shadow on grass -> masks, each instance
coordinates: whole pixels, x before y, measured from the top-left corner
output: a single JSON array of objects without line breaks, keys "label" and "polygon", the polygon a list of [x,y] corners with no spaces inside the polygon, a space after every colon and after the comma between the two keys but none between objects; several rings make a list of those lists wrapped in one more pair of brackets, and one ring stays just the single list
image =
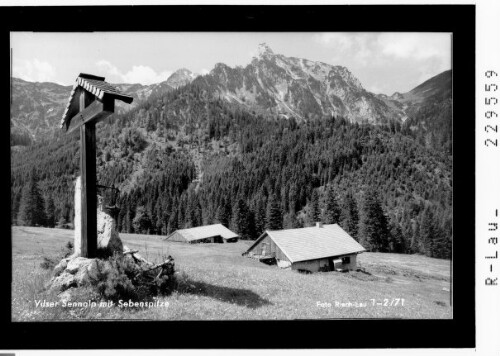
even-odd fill
[{"label": "shadow on grass", "polygon": [[263,298],[251,290],[220,286],[204,282],[185,279],[179,285],[177,292],[184,294],[192,294],[201,296],[205,296],[225,302],[248,307],[246,308],[255,309],[267,305],[273,305],[269,300]]}]

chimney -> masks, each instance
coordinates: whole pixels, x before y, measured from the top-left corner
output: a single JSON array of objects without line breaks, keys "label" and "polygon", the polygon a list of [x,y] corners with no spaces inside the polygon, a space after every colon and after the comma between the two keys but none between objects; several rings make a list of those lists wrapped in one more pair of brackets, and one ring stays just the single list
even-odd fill
[{"label": "chimney", "polygon": [[316,222],[316,227],[318,228],[322,228],[323,227],[323,223],[321,222]]}]

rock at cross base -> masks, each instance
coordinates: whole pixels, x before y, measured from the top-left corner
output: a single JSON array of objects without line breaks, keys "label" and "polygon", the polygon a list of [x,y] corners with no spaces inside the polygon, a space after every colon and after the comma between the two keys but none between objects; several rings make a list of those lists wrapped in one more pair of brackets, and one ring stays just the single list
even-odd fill
[{"label": "rock at cross base", "polygon": [[49,292],[56,293],[58,298],[66,301],[81,297],[80,292],[91,293],[93,299],[103,293],[97,287],[99,283],[107,282],[109,278],[119,278],[121,282],[129,285],[132,289],[137,287],[141,290],[147,288],[154,293],[164,293],[173,289],[175,285],[175,269],[173,257],[169,256],[162,264],[153,264],[139,255],[136,250],[131,250],[126,246],[122,245],[123,250],[121,255],[108,258],[100,258],[70,257],[64,258],[55,266],[53,277],[45,286]]},{"label": "rock at cross base", "polygon": [[97,218],[98,249],[105,249],[111,253],[123,254],[123,245],[118,233],[116,229],[116,223],[115,219],[104,210],[103,206],[102,197],[98,196],[99,200]]},{"label": "rock at cross base", "polygon": [[97,278],[98,268],[96,259],[92,259],[81,257],[77,257],[75,258],[67,258],[62,260],[54,269],[54,276],[49,283],[49,287],[51,290],[64,291],[72,287],[75,287],[87,284],[90,278]]},{"label": "rock at cross base", "polygon": [[54,268],[54,276],[58,276],[66,269],[68,262],[71,259],[69,258],[63,258]]},{"label": "rock at cross base", "polygon": [[[106,250],[110,254],[116,253],[121,254],[123,253],[123,245],[118,232],[116,229],[116,220],[104,210],[102,197],[98,196],[97,227],[97,245],[98,249]],[[75,258],[81,256],[81,178],[80,176],[76,178],[75,187],[75,194],[74,198],[75,204],[75,212],[74,225],[75,229],[74,234],[74,252],[71,258]]]}]

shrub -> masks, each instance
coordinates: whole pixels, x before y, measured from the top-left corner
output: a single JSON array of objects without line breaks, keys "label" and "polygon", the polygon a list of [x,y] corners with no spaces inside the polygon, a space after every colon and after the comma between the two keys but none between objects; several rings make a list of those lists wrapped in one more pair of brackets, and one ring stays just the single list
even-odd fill
[{"label": "shrub", "polygon": [[45,270],[53,269],[59,262],[61,260],[70,256],[73,252],[73,243],[69,240],[61,249],[57,255],[53,257],[51,257],[43,256],[43,260],[40,264],[40,267]]},{"label": "shrub", "polygon": [[137,291],[131,280],[132,274],[132,268],[127,262],[127,260],[118,255],[114,255],[105,260],[97,260],[98,268],[99,269],[96,280],[92,281],[100,295],[109,300],[117,301],[120,299],[137,299]]},{"label": "shrub", "polygon": [[104,260],[98,258],[98,270],[97,277],[92,283],[96,288],[98,293],[104,298],[115,302],[121,299],[146,300],[154,296],[168,294],[176,287],[173,263],[160,273],[156,270],[144,270],[136,264],[131,256],[122,256],[116,254]]},{"label": "shrub", "polygon": [[44,256],[43,259],[44,260],[40,263],[40,267],[45,270],[53,269],[55,267],[56,263],[55,259]]}]

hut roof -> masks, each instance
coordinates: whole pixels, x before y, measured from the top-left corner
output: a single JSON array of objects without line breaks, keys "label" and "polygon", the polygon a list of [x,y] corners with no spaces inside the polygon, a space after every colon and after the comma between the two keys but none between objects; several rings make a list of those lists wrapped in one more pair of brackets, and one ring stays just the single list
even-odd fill
[{"label": "hut roof", "polygon": [[366,250],[337,224],[328,224],[321,227],[316,226],[312,227],[271,231],[267,230],[259,238],[248,250],[249,251],[261,241],[266,235],[271,238],[292,263],[294,262],[339,256],[350,254],[363,252]]},{"label": "hut roof", "polygon": [[122,93],[109,83],[105,82],[105,78],[93,75],[82,73],[78,76],[71,92],[69,100],[61,120],[61,128],[68,127],[70,119],[78,113],[80,108],[79,105],[79,99],[81,94],[81,90],[84,89],[94,95],[100,100],[103,100],[105,97],[120,100],[130,104],[134,99],[130,96]]},{"label": "hut roof", "polygon": [[[193,228],[176,230],[174,233],[178,233],[182,235],[187,241],[191,241],[203,239],[217,236],[221,236],[224,240],[235,238],[239,236],[221,224],[214,224],[212,225],[202,226]],[[165,238],[168,239],[172,234]]]}]

